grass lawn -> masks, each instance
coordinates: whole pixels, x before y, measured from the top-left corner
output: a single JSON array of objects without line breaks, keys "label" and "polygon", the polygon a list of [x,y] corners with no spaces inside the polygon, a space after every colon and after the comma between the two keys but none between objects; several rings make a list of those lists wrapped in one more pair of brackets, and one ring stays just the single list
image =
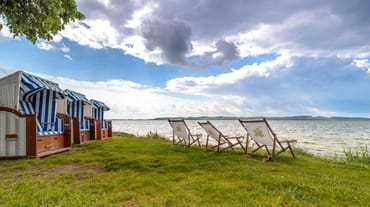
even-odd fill
[{"label": "grass lawn", "polygon": [[322,159],[309,155],[296,149],[297,159],[291,158],[289,154],[284,154],[269,162],[262,162],[262,157],[258,156],[243,157],[241,151],[231,150],[218,154],[211,152],[205,152],[204,148],[194,147],[172,146],[171,142],[159,139],[144,139],[121,133],[114,133],[113,140],[98,141],[82,145],[76,145],[72,151],[40,159],[0,160],[0,206],[165,206],[337,206],[370,206],[370,167],[369,162],[359,163],[349,163]]}]

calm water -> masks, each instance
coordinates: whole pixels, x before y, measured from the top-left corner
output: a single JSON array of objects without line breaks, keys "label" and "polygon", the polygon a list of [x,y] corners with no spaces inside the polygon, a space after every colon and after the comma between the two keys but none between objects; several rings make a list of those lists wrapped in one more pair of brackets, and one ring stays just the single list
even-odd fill
[{"label": "calm water", "polygon": [[[370,149],[370,121],[345,121],[323,120],[271,120],[269,122],[279,139],[297,139],[298,141],[297,147],[299,147],[307,151],[316,155],[333,157],[336,156],[342,156],[344,149],[351,149],[359,151],[359,147],[368,146]],[[145,135],[151,132],[155,132],[169,139],[172,139],[172,130],[167,120],[113,120],[113,131],[118,132],[125,132],[137,135]],[[245,131],[237,120],[212,120],[211,122],[226,135],[234,136],[241,135],[245,135]],[[193,134],[194,133],[198,133],[205,134],[205,133],[195,120],[188,120],[186,121]]]}]

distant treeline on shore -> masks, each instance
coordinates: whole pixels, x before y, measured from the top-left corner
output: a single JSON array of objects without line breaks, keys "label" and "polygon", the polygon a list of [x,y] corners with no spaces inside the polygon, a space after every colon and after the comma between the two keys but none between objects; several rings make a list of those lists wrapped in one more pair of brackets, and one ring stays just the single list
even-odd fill
[{"label": "distant treeline on shore", "polygon": [[[272,120],[330,120],[349,121],[370,121],[370,118],[360,117],[334,117],[314,116],[285,116],[283,117],[266,117],[267,119]],[[224,116],[200,116],[196,117],[161,117],[150,119],[112,119],[115,120],[162,120],[175,119],[196,120],[229,120],[248,119],[246,120],[255,119],[260,119],[263,117],[244,117]]]}]

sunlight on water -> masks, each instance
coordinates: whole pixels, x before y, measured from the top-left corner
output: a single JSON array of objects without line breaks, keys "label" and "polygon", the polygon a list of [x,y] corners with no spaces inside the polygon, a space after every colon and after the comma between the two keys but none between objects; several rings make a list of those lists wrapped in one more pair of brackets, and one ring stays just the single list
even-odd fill
[{"label": "sunlight on water", "polygon": [[[333,157],[336,156],[343,157],[343,151],[350,149],[355,150],[361,146],[370,146],[370,121],[345,121],[323,120],[271,120],[269,122],[279,139],[297,139],[298,141],[297,147],[304,149],[306,151],[316,155]],[[172,139],[172,130],[167,120],[113,120],[113,131],[118,132],[125,132],[137,135],[145,135],[151,132],[155,132],[169,139]],[[212,120],[211,122],[222,132],[226,135],[233,136],[240,136],[245,135],[245,131],[237,120]],[[188,120],[186,121],[193,134],[194,133],[206,134],[205,133],[195,120]]]}]

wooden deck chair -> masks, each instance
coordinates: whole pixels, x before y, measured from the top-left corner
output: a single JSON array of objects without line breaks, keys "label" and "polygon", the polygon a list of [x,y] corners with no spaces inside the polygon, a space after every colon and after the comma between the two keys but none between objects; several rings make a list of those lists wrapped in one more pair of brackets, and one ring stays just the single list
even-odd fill
[{"label": "wooden deck chair", "polygon": [[192,134],[186,123],[184,119],[168,119],[169,123],[171,126],[173,130],[173,145],[177,145],[178,144],[183,143],[187,146],[192,146],[190,145],[197,143],[199,147],[200,146],[200,142],[199,139],[200,139],[202,135],[200,134]]},{"label": "wooden deck chair", "polygon": [[[217,144],[213,146],[212,147],[213,151],[216,147],[216,153],[218,153],[230,148],[233,149],[234,146],[239,145],[242,149],[245,153],[246,152],[246,148],[244,147],[242,142],[245,137],[241,136],[237,137],[234,137],[226,136],[217,129],[211,122],[207,121],[205,122],[198,122],[198,124],[207,132],[206,148],[208,151],[209,138],[211,138],[215,140]],[[234,142],[230,141],[232,140],[236,140]]]},{"label": "wooden deck chair", "polygon": [[[247,139],[246,150],[251,139],[256,143],[257,147],[256,149],[253,149],[252,153],[253,153],[262,148],[266,149],[269,155],[268,154],[267,160],[271,160],[281,153],[289,150],[294,159],[295,155],[292,148],[297,142],[297,140],[279,140],[274,132],[265,118],[259,120],[238,120],[247,132]],[[270,153],[269,147],[272,149]]]}]

